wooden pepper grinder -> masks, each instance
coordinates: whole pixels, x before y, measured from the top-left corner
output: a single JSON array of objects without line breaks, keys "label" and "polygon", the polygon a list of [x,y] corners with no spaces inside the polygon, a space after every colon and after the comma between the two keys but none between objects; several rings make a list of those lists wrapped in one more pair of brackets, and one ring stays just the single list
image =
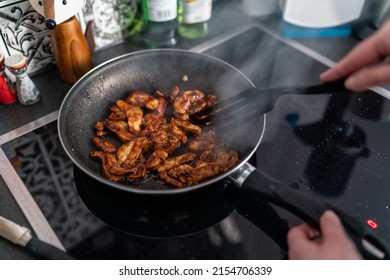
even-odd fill
[{"label": "wooden pepper grinder", "polygon": [[69,83],[74,83],[92,68],[92,62],[88,46],[77,19],[73,16],[72,18],[58,25],[52,33],[52,44],[57,66],[57,70],[63,80]]},{"label": "wooden pepper grinder", "polygon": [[51,34],[52,44],[57,66],[57,70],[60,76],[65,82],[74,83],[92,68],[91,54],[90,53],[87,41],[75,16],[75,15],[84,5],[84,0],[44,0],[42,5],[42,1],[30,0],[31,5],[40,13],[45,17],[45,22],[48,29],[51,30]]}]

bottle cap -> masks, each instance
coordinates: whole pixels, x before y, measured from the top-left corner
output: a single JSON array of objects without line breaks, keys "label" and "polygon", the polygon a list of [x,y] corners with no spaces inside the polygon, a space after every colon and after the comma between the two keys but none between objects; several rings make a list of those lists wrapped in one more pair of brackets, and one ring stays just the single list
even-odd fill
[{"label": "bottle cap", "polygon": [[10,68],[13,69],[17,70],[22,68],[26,66],[27,62],[26,58],[21,54],[16,54],[10,56],[5,59],[5,65]]}]

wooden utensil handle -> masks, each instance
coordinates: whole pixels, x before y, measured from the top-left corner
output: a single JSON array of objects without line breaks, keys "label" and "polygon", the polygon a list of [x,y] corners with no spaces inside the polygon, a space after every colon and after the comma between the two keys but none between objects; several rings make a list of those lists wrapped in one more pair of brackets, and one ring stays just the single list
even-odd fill
[{"label": "wooden utensil handle", "polygon": [[56,27],[55,14],[55,0],[44,0],[43,4],[44,10],[45,19],[46,25],[48,29],[52,30]]},{"label": "wooden utensil handle", "polygon": [[46,19],[50,18],[53,19],[55,18],[55,3],[54,5],[55,0],[44,0],[43,4],[44,6],[44,14]]}]

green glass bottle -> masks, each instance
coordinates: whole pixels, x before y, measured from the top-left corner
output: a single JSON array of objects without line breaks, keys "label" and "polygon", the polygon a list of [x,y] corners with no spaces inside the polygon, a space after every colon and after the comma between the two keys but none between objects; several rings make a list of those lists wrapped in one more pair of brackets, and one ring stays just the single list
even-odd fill
[{"label": "green glass bottle", "polygon": [[179,16],[179,35],[187,39],[197,39],[206,36],[208,33],[208,22],[212,15],[212,0],[180,0],[178,12]]},{"label": "green glass bottle", "polygon": [[127,18],[125,19],[126,25],[128,28],[129,35],[133,35],[138,33],[142,31],[144,27],[144,20],[141,0],[131,0],[131,5],[129,9],[129,13]]},{"label": "green glass bottle", "polygon": [[179,36],[177,32],[178,28],[177,5],[177,0],[142,0],[142,5],[143,11],[147,26],[145,32],[145,39],[149,47],[168,47],[177,44]]}]

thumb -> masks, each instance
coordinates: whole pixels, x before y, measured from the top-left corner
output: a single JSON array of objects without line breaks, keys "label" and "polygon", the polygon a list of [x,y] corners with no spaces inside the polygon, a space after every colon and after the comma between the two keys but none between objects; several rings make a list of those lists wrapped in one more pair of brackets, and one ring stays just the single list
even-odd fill
[{"label": "thumb", "polygon": [[337,215],[332,211],[330,210],[326,210],[320,219],[320,226],[323,239],[327,239],[335,237],[343,237],[343,238],[347,237],[347,236],[341,221]]}]

